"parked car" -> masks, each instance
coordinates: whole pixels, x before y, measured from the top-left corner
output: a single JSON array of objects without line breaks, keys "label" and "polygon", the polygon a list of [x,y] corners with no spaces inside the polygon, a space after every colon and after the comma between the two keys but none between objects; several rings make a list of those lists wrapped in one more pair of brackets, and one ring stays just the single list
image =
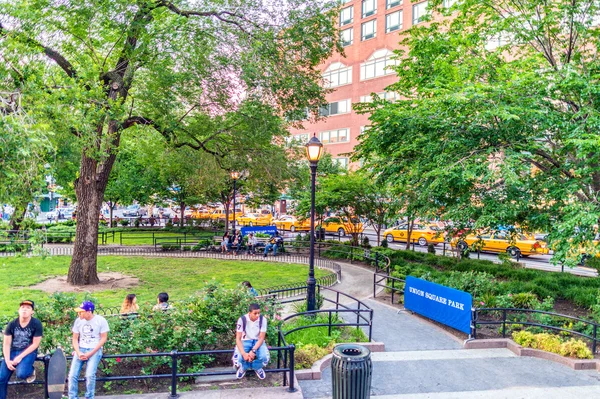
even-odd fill
[{"label": "parked car", "polygon": [[346,217],[334,216],[325,218],[322,223],[318,225],[318,228],[322,228],[328,233],[336,233],[344,237],[347,234],[358,233],[362,233],[364,229],[362,222],[357,218],[352,218],[350,222]]},{"label": "parked car", "polygon": [[[436,244],[444,242],[444,236],[442,231],[437,226],[415,223],[413,226],[410,237],[411,241],[416,240],[420,246],[426,246],[429,244]],[[387,229],[383,232],[383,236],[389,243],[396,241],[406,242],[408,238],[408,224],[404,223],[394,227]]]},{"label": "parked car", "polygon": [[272,222],[272,216],[269,214],[253,213],[250,213],[237,217],[236,218],[236,222],[241,225],[254,226],[269,226]]},{"label": "parked car", "polygon": [[[213,211],[210,215],[210,219],[213,220],[220,220],[224,221],[225,220],[225,216],[226,214],[224,209],[218,209]],[[233,221],[233,211],[231,210],[230,209],[228,219],[229,221]],[[242,214],[241,209],[236,209],[236,220],[238,214],[240,215]]]},{"label": "parked car", "polygon": [[485,252],[506,253],[513,257],[535,255],[548,254],[549,249],[545,242],[528,239],[525,235],[517,233],[513,237],[506,231],[499,231],[501,232],[487,233],[476,235],[469,235],[463,239],[459,239],[456,243],[456,247],[462,251],[468,248],[479,240],[483,241],[481,250]]},{"label": "parked car", "polygon": [[132,217],[145,216],[147,213],[147,209],[143,207],[142,207],[138,204],[134,204],[127,207],[123,210],[123,216],[125,217],[129,216]]},{"label": "parked car", "polygon": [[299,231],[310,231],[310,219],[306,219],[302,221],[298,220],[295,216],[289,215],[284,215],[277,219],[272,221],[272,225],[276,226],[278,229],[287,230],[292,232]]},{"label": "parked car", "polygon": [[211,213],[210,210],[209,210],[205,208],[202,208],[197,210],[193,213],[192,217],[196,219],[204,219],[209,218]]}]

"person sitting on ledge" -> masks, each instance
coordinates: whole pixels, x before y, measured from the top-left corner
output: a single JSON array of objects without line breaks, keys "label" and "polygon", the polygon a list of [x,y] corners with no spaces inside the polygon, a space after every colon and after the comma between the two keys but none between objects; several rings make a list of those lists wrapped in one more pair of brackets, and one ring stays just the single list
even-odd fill
[{"label": "person sitting on ledge", "polygon": [[249,312],[238,319],[236,327],[236,347],[233,358],[234,365],[237,369],[236,377],[240,379],[244,377],[246,372],[250,368],[254,370],[259,379],[266,379],[266,374],[263,368],[269,363],[269,352],[265,341],[267,328],[267,319],[261,313],[260,306],[256,303],[249,304]]}]

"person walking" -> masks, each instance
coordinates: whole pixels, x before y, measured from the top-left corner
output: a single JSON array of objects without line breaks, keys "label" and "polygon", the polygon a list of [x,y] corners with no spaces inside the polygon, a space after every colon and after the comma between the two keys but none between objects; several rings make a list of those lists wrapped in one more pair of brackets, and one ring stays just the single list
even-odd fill
[{"label": "person walking", "polygon": [[92,301],[84,301],[75,311],[79,314],[73,326],[72,331],[73,358],[68,378],[68,399],[78,399],[78,381],[79,375],[84,363],[86,364],[85,375],[85,384],[86,388],[85,399],[93,399],[95,395],[96,376],[97,368],[102,358],[102,349],[108,338],[109,325],[104,317],[94,314],[95,306]]},{"label": "person walking", "polygon": [[23,379],[30,383],[34,382],[36,377],[34,366],[34,362],[37,357],[37,353],[43,334],[43,327],[40,321],[33,317],[35,305],[33,301],[29,300],[25,300],[20,303],[19,312],[19,317],[9,323],[4,331],[3,344],[3,355],[4,359],[0,365],[0,399],[6,399],[8,382],[15,371],[17,378]]}]

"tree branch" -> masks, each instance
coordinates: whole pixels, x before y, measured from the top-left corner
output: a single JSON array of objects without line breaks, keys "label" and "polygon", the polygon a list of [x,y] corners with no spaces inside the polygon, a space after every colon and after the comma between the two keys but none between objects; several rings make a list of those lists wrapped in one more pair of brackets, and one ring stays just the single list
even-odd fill
[{"label": "tree branch", "polygon": [[[56,63],[69,77],[73,78],[77,78],[77,73],[75,69],[72,65],[66,58],[56,51],[50,48],[45,46],[33,39],[27,37],[23,37],[25,43],[41,48],[43,51],[43,53]],[[0,37],[6,37],[10,33],[0,22]]]}]

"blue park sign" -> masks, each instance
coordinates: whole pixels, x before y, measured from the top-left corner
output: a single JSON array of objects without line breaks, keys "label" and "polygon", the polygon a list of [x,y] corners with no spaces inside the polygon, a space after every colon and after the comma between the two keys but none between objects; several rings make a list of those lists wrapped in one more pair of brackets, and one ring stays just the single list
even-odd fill
[{"label": "blue park sign", "polygon": [[405,308],[419,314],[468,334],[470,333],[472,298],[471,294],[441,285],[420,279],[411,276],[407,276],[404,292],[404,302]]},{"label": "blue park sign", "polygon": [[245,226],[247,227],[242,227],[241,230],[242,236],[246,236],[247,234],[252,233],[257,234],[257,233],[273,235],[277,232],[277,228],[274,226]]}]

